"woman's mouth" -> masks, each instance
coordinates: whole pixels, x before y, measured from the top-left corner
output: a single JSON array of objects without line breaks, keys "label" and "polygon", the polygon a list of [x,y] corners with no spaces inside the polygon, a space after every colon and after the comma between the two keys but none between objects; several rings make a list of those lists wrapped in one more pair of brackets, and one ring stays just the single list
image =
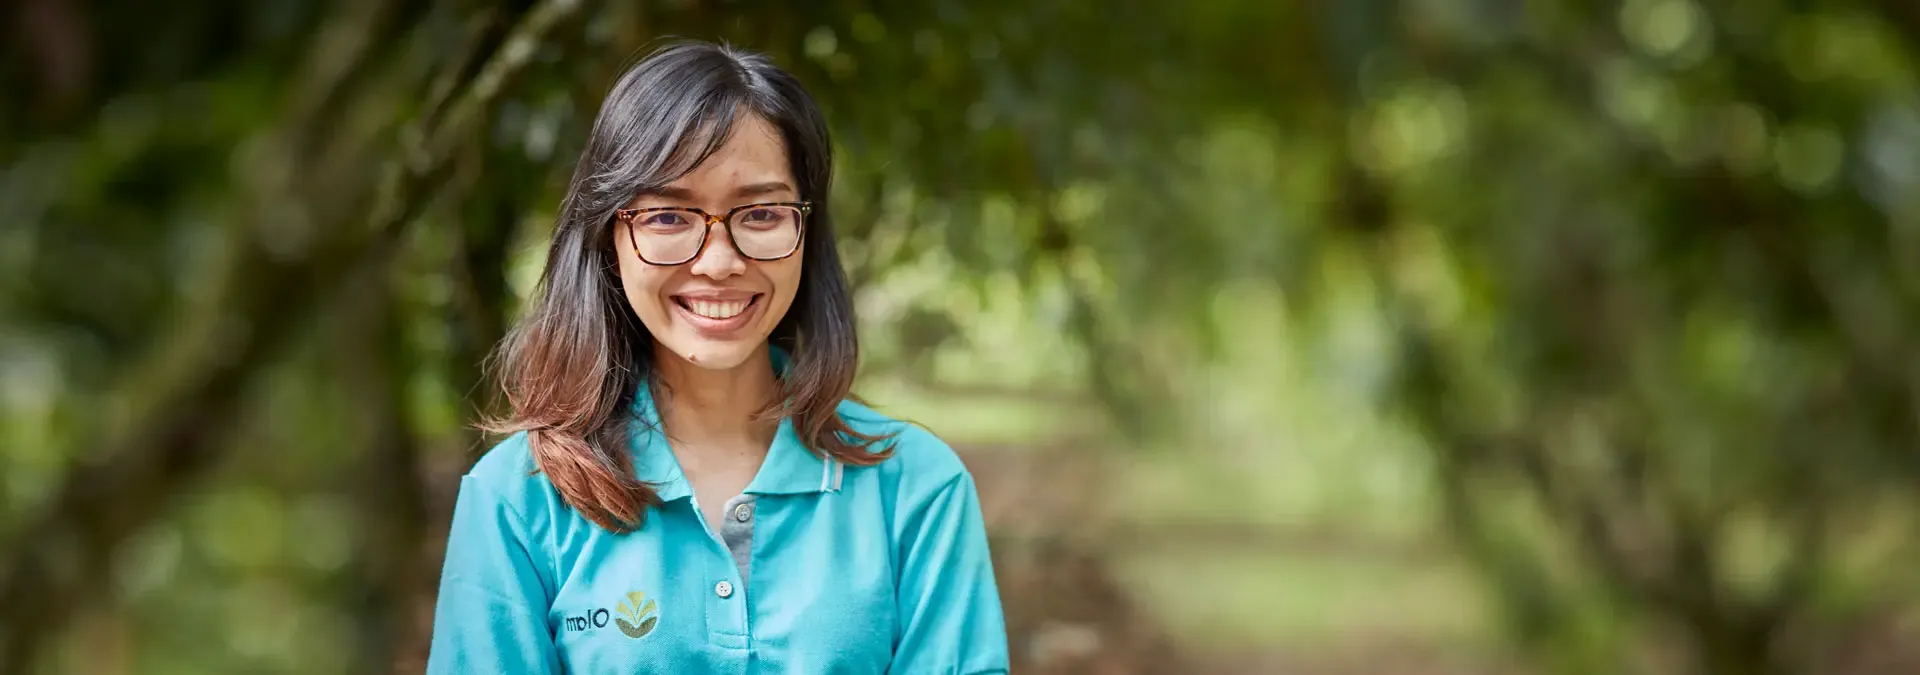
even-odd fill
[{"label": "woman's mouth", "polygon": [[675,297],[675,301],[688,310],[700,316],[707,318],[721,320],[732,318],[744,312],[754,300],[750,298],[745,300],[704,300]]},{"label": "woman's mouth", "polygon": [[736,297],[695,297],[675,295],[671,297],[683,320],[700,332],[713,336],[720,336],[745,327],[756,314],[764,294],[754,293]]}]

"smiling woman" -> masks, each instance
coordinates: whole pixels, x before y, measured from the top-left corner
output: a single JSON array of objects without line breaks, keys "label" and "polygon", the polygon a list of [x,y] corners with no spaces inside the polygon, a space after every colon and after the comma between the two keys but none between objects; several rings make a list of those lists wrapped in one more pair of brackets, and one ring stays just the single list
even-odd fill
[{"label": "smiling woman", "polygon": [[462,478],[437,601],[428,673],[692,672],[1005,673],[1008,660],[1004,622],[973,479],[949,447],[932,435],[848,400],[858,355],[851,300],[832,233],[828,131],[814,103],[795,79],[757,54],[691,41],[662,48],[624,74],[603,104],[563,204],[541,283],[526,317],[501,348],[499,377],[513,410],[488,427],[507,435]]},{"label": "smiling woman", "polygon": [[[787,154],[778,131],[755,114],[740,120],[732,138],[688,175],[666,188],[643,189],[627,208],[616,212],[631,249],[619,256],[623,282],[629,302],[655,339],[693,364],[725,368],[736,366],[764,343],[791,306],[801,277],[804,215],[811,210],[791,181]],[[726,250],[702,256],[717,230]],[[718,218],[689,203],[724,208]],[[773,200],[740,204],[753,199]]]}]

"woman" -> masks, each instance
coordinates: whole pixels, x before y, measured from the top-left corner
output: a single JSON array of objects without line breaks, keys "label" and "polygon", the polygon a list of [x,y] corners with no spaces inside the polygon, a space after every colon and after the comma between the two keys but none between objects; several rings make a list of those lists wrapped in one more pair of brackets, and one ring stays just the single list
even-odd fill
[{"label": "woman", "polygon": [[655,52],[622,76],[604,103],[562,205],[540,290],[502,351],[502,377],[513,411],[492,429],[512,434],[483,457],[461,481],[437,603],[429,673],[1002,673],[1008,668],[1005,629],[974,483],[951,449],[932,435],[847,400],[857,357],[852,305],[831,229],[829,135],[815,104],[795,79],[758,55],[702,43],[680,43]]}]

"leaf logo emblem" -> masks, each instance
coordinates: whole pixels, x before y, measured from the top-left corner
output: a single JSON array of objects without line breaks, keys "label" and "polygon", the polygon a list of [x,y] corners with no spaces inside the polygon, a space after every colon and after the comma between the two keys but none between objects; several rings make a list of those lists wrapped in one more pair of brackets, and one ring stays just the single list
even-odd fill
[{"label": "leaf logo emblem", "polygon": [[656,602],[646,598],[645,593],[637,591],[627,593],[627,598],[619,603],[617,610],[622,617],[615,619],[619,629],[630,638],[640,638],[650,633],[656,625],[658,620]]}]

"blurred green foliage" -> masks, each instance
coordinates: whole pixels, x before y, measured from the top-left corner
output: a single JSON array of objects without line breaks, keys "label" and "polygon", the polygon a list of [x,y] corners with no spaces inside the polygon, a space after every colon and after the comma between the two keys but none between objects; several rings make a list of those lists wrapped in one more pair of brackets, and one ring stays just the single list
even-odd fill
[{"label": "blurred green foliage", "polygon": [[[601,94],[621,68],[666,34],[718,38],[772,54],[807,82],[826,109],[840,147],[837,208],[866,338],[864,394],[969,444],[1084,446],[1125,466],[1099,498],[1135,536],[1105,552],[1163,620],[1204,626],[1197,639],[1328,636],[1385,627],[1460,638],[1486,627],[1531,667],[1548,672],[1850,673],[1865,638],[1912,627],[1920,373],[1920,6],[1906,0],[1349,0],[1345,2],[767,2],[743,0],[173,3],[164,13],[137,3],[30,0],[8,7],[0,141],[0,672],[376,672],[416,651],[451,478],[486,444],[465,426],[489,400],[480,365],[537,275],[559,190]],[[1213,527],[1278,542],[1207,553],[1168,535]],[[1191,583],[1247,577],[1223,603],[1192,594]],[[1356,610],[1354,596],[1377,584],[1378,613]],[[1328,538],[1372,558],[1325,557]]]}]

